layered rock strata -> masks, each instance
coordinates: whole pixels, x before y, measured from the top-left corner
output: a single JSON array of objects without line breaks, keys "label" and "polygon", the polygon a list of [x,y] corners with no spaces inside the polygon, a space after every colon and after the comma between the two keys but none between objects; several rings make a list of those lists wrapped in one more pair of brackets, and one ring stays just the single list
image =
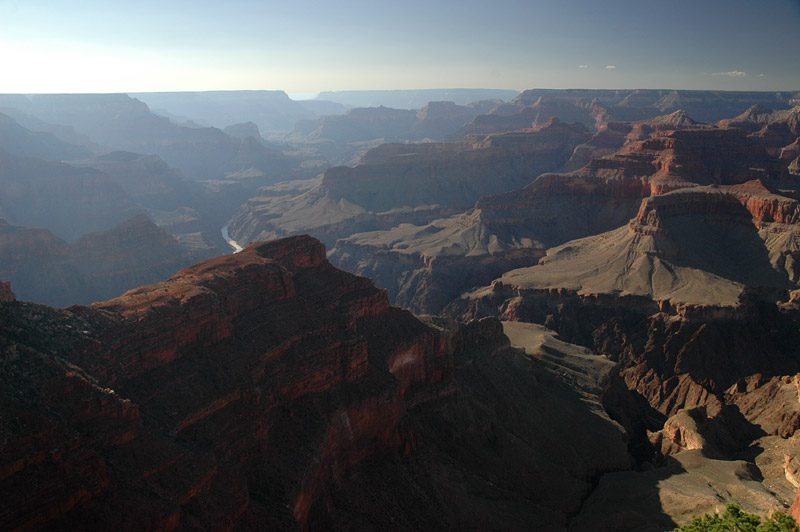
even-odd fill
[{"label": "layered rock strata", "polygon": [[528,184],[542,173],[559,169],[570,156],[575,146],[588,138],[588,132],[581,126],[552,122],[536,130],[477,137],[461,143],[388,144],[371,151],[364,156],[363,163],[354,168],[337,167],[327,170],[319,186],[299,196],[280,201],[269,198],[253,198],[247,202],[233,220],[230,229],[231,236],[240,243],[308,232],[331,246],[337,238],[363,231],[389,228],[400,223],[426,223],[433,219],[469,208],[480,196],[514,189]]},{"label": "layered rock strata", "polygon": [[657,116],[682,111],[702,122],[712,124],[744,113],[753,106],[784,110],[796,104],[791,93],[693,91],[675,90],[602,90],[580,89],[557,90],[547,89],[526,90],[510,102],[496,107],[489,114],[480,115],[452,136],[453,140],[470,133],[492,133],[530,127],[543,123],[553,117],[566,121],[579,121],[588,127],[599,128],[610,122],[629,122],[647,120]]},{"label": "layered rock strata", "polygon": [[[331,253],[331,260],[340,267],[374,278],[378,284],[387,288],[392,301],[418,312],[438,313],[449,300],[478,285],[491,283],[498,272],[537,263],[548,248],[574,239],[605,232],[627,224],[637,213],[643,199],[681,189],[692,190],[702,185],[720,187],[737,185],[740,201],[752,203],[752,209],[778,210],[776,222],[782,227],[796,223],[790,219],[796,203],[767,189],[765,183],[773,190],[792,185],[781,172],[782,164],[768,155],[760,145],[738,130],[725,130],[695,123],[679,112],[666,117],[639,124],[605,128],[603,134],[595,135],[596,144],[621,142],[624,147],[615,154],[595,159],[579,171],[563,174],[544,174],[523,189],[481,198],[470,211],[423,225],[403,224],[388,230],[358,234],[339,240]],[[769,249],[776,251],[774,259],[794,270],[794,231],[774,229],[769,232]],[[700,193],[676,197],[679,204],[684,198],[707,198]],[[764,180],[749,188],[741,184],[749,180]],[[751,216],[744,212],[744,220],[749,222]]]},{"label": "layered rock strata", "polygon": [[4,361],[1,379],[0,526],[12,530],[112,528],[123,530],[345,530],[439,530],[443,529],[566,530],[568,516],[576,513],[598,474],[631,466],[623,432],[600,411],[586,409],[561,383],[541,380],[522,351],[511,349],[498,320],[490,319],[463,325],[437,318],[423,322],[388,304],[385,293],[366,280],[333,268],[326,260],[324,246],[309,237],[294,237],[268,243],[254,243],[237,255],[215,258],[182,271],[166,282],[142,287],[105,303],[62,310],[14,301],[0,305],[0,351]]}]

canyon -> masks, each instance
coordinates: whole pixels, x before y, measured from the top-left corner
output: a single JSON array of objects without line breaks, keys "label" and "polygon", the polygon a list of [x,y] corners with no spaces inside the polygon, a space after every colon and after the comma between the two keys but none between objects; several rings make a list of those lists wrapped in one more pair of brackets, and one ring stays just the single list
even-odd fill
[{"label": "canyon", "polygon": [[[90,522],[127,529],[244,529],[267,526],[279,529],[418,529],[467,528],[560,530],[581,505],[598,473],[631,467],[623,431],[598,408],[589,411],[563,384],[532,367],[524,354],[512,348],[496,318],[462,324],[439,318],[421,320],[387,303],[386,295],[368,280],[335,269],[326,261],[324,245],[308,237],[292,237],[268,243],[254,243],[239,254],[213,259],[183,270],[163,283],[138,288],[105,303],[60,310],[3,297],[1,326],[3,373],[2,501],[0,519],[4,529],[80,529]],[[584,430],[576,432],[571,422],[578,419]],[[536,427],[551,427],[546,435]]]},{"label": "canyon", "polygon": [[[800,149],[799,94],[655,90],[531,90],[515,94],[453,90],[453,100],[410,107],[348,108],[326,100],[297,106],[280,93],[0,96],[0,423],[0,530],[504,530],[661,532],[733,503],[764,516],[779,508],[800,517],[800,358]],[[398,103],[421,95],[402,91],[382,96]],[[381,94],[341,94],[363,101]],[[233,255],[226,240],[245,247]]]}]

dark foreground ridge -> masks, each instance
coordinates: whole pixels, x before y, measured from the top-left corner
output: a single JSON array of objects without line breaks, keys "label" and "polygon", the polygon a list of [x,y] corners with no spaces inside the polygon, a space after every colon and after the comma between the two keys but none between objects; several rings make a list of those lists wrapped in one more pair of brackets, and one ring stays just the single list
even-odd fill
[{"label": "dark foreground ridge", "polygon": [[336,270],[326,259],[324,245],[308,236],[300,236],[250,245],[240,254],[214,258],[183,270],[163,283],[145,286],[103,303],[59,309],[17,301],[5,283],[0,290],[0,530],[440,530],[447,529],[564,530],[602,472],[628,469],[632,463],[622,429],[565,387],[542,376],[519,350],[510,348],[499,321],[491,317],[464,325],[442,319],[421,320],[388,304],[386,294],[367,279]]}]

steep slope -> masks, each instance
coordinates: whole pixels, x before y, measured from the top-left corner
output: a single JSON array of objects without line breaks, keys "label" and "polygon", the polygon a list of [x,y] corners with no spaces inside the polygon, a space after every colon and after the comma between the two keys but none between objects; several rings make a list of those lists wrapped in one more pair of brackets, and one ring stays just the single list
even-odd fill
[{"label": "steep slope", "polygon": [[753,138],[759,141],[772,154],[776,156],[780,155],[783,148],[789,146],[800,137],[800,106],[785,110],[774,111],[759,105],[754,105],[742,114],[734,118],[720,121],[719,126],[724,127],[735,127],[749,132]]},{"label": "steep slope", "polygon": [[[610,232],[573,241],[549,250],[538,266],[507,272],[499,282],[511,284],[521,291],[563,289],[585,295],[615,294],[620,297],[639,296],[675,304],[718,306],[737,306],[747,288],[788,290],[795,287],[792,281],[798,279],[791,250],[797,247],[799,207],[796,200],[772,194],[758,183],[747,186],[726,188],[695,187],[648,198],[643,201],[639,213],[630,224]],[[790,270],[791,277],[777,268],[779,262]]]},{"label": "steep slope", "polygon": [[589,138],[585,128],[555,121],[535,130],[478,137],[464,143],[386,144],[367,153],[356,168],[338,167],[329,169],[318,187],[299,196],[282,202],[252,198],[233,219],[230,232],[237,241],[245,242],[307,231],[331,244],[338,238],[361,231],[390,227],[402,222],[425,223],[437,217],[470,207],[480,196],[521,187],[530,182],[541,173],[557,169],[568,159],[575,145]]},{"label": "steep slope", "polygon": [[[701,409],[675,416],[664,433],[682,436],[681,447],[666,459],[646,463],[634,470],[614,472],[603,475],[577,515],[570,522],[570,531],[638,532],[672,530],[677,524],[684,525],[699,515],[724,510],[725,503],[735,503],[752,512],[767,516],[776,509],[785,510],[795,497],[797,478],[796,453],[800,434],[787,438],[788,434],[758,437],[753,444],[754,448],[764,450],[754,458],[751,452],[731,460],[710,457],[709,433]],[[552,330],[536,324],[506,321],[502,325],[512,344],[523,348],[545,375],[568,383],[582,394],[587,407],[601,408],[600,403],[615,392],[606,388],[616,364],[607,357],[597,356],[592,350],[562,341]],[[764,382],[754,378],[736,388],[737,402],[748,415],[758,410],[768,432],[774,431],[769,426],[782,416],[789,418],[797,415],[797,397],[796,380],[786,378]]]},{"label": "steep slope", "polygon": [[[639,209],[642,198],[684,188],[693,188],[703,184],[732,184],[762,178],[774,188],[789,185],[781,172],[782,163],[770,157],[759,144],[738,130],[723,130],[695,123],[679,112],[662,118],[637,124],[606,128],[593,138],[617,139],[624,147],[612,155],[596,159],[580,170],[565,174],[545,174],[523,189],[481,198],[470,211],[420,226],[406,224],[387,230],[354,235],[338,241],[329,258],[338,266],[374,278],[379,285],[387,287],[392,301],[418,312],[438,313],[448,301],[474,286],[490,283],[500,272],[537,263],[547,248],[578,238],[614,229],[627,224]],[[773,234],[773,239],[783,238],[789,250],[791,237],[787,233],[782,237]]]},{"label": "steep slope", "polygon": [[[644,200],[640,214],[628,227],[565,244],[550,251],[539,266],[511,271],[487,288],[471,292],[445,309],[448,314],[464,317],[499,315],[506,319],[548,325],[565,340],[575,342],[616,363],[605,382],[601,401],[611,417],[621,423],[631,435],[631,451],[644,466],[641,470],[604,475],[571,524],[571,530],[643,531],[669,529],[667,521],[655,526],[653,504],[679,524],[702,512],[713,512],[725,501],[743,504],[762,514],[791,505],[797,490],[796,463],[800,423],[797,382],[800,365],[796,349],[800,319],[793,283],[785,267],[797,252],[797,200],[733,188],[726,190],[700,188],[678,191]],[[787,233],[793,244],[785,247]]]},{"label": "steep slope", "polygon": [[173,236],[184,246],[205,253],[227,253],[228,247],[221,241],[220,229],[230,218],[233,208],[228,202],[234,203],[238,197],[242,202],[250,187],[238,186],[235,193],[227,193],[224,186],[210,186],[185,177],[179,170],[169,167],[158,155],[144,155],[122,151],[114,151],[93,158],[72,162],[74,166],[98,169],[120,185],[130,198],[143,208],[147,215],[157,224]]},{"label": "steep slope", "polygon": [[18,98],[9,98],[9,95],[0,95],[0,105],[12,105],[15,107],[0,107],[0,112],[12,118],[21,126],[31,131],[49,134],[70,145],[85,148],[90,153],[101,153],[108,150],[107,148],[91,141],[88,136],[77,133],[72,126],[54,124],[50,124],[20,110],[29,106],[29,101],[27,97],[21,96]]},{"label": "steep slope", "polygon": [[216,258],[182,271],[164,283],[143,287],[100,305],[59,310],[11,300],[0,305],[0,349],[4,360],[0,401],[3,414],[0,520],[3,528],[79,530],[90,526],[128,530],[186,529],[429,530],[476,528],[487,530],[566,530],[567,517],[577,512],[598,473],[630,467],[622,431],[597,408],[589,408],[567,387],[534,371],[521,351],[510,349],[499,322],[489,319],[462,326],[446,320],[419,321],[407,312],[389,306],[384,293],[365,280],[334,269],[325,259],[325,247],[307,236],[251,245],[238,255]]},{"label": "steep slope", "polygon": [[[639,460],[658,466],[651,472],[613,474],[603,478],[571,525],[576,530],[649,530],[650,503],[629,495],[657,483],[663,511],[686,521],[701,508],[712,509],[722,498],[746,502],[763,514],[777,503],[788,508],[797,492],[791,458],[796,452],[800,414],[795,377],[800,369],[796,348],[800,318],[797,305],[798,201],[769,189],[760,181],[738,184],[684,187],[643,199],[638,214],[627,226],[550,249],[539,265],[508,272],[489,287],[470,292],[445,309],[449,315],[465,317],[493,315],[524,322],[543,324],[558,331],[563,339],[581,344],[617,363],[609,375],[602,398],[606,411],[630,431],[632,452]],[[739,172],[728,168],[715,175],[738,182]],[[612,507],[629,508],[624,520],[607,512]],[[768,478],[778,479],[766,489],[753,483]],[[679,169],[692,168],[680,156],[673,159]]]}]

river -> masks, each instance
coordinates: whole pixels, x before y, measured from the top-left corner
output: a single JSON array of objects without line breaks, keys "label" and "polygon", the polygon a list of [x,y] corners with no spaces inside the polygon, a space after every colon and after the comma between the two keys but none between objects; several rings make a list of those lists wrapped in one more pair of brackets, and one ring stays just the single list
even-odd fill
[{"label": "river", "polygon": [[225,240],[233,249],[235,254],[243,250],[243,247],[238,244],[235,240],[231,239],[228,230],[230,224],[232,220],[221,229],[222,236]]}]

